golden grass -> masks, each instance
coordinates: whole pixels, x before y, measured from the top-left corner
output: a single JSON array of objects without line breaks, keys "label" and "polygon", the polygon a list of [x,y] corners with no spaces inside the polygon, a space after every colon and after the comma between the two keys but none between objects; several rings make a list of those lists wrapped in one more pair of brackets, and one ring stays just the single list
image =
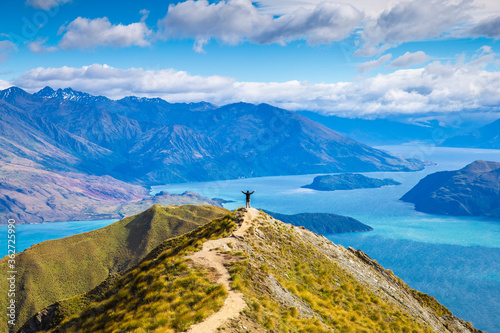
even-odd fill
[{"label": "golden grass", "polygon": [[[278,332],[331,332],[328,327],[334,328],[336,332],[406,332],[410,333],[431,332],[431,330],[378,297],[362,285],[336,264],[332,262],[312,246],[302,243],[289,228],[279,225],[263,225],[258,228],[265,234],[266,242],[257,242],[253,245],[254,255],[263,258],[265,263],[257,265],[258,261],[249,259],[233,263],[229,271],[233,279],[232,287],[244,293],[250,306],[245,313],[251,320],[256,322],[266,329]],[[279,304],[262,286],[265,282],[269,274],[277,278],[283,287],[296,296],[313,310],[317,317],[310,318],[301,317],[297,307],[288,308]]]},{"label": "golden grass", "polygon": [[[124,219],[103,228],[61,239],[48,241],[35,245],[16,256],[17,280],[18,290],[23,290],[16,299],[18,322],[22,324],[37,311],[59,300],[86,292],[97,286],[111,274],[130,268],[166,239],[181,235],[230,212],[222,208],[211,206],[163,206],[155,205],[144,212]],[[7,295],[7,281],[3,278],[0,282],[0,295]],[[6,315],[0,317],[0,331],[7,331]],[[7,258],[0,260],[0,270],[7,271]]]},{"label": "golden grass", "polygon": [[235,227],[235,215],[229,214],[223,218],[215,220],[185,235],[165,241],[152,251],[145,259],[125,273],[112,277],[97,288],[85,294],[62,301],[56,313],[58,320],[49,331],[57,332],[182,332],[193,324],[199,322],[221,307],[227,294],[224,287],[209,281],[206,270],[198,267],[190,268],[182,257],[201,248],[203,241],[228,236]]}]

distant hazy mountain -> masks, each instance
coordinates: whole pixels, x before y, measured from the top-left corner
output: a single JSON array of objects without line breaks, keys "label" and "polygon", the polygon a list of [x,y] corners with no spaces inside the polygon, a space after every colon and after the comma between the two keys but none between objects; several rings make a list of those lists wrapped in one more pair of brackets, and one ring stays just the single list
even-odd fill
[{"label": "distant hazy mountain", "polygon": [[427,176],[401,198],[401,200],[414,203],[416,210],[434,214],[471,216],[486,215],[500,217],[500,162],[476,161],[457,171],[449,171],[437,172]]},{"label": "distant hazy mountain", "polygon": [[467,133],[467,134],[455,136],[448,139],[443,142],[442,146],[455,147],[478,148],[496,149],[500,149],[500,119],[499,119],[489,124]]},{"label": "distant hazy mountain", "polygon": [[373,120],[357,118],[345,118],[334,116],[325,116],[314,112],[306,111],[301,111],[297,113],[307,117],[325,126],[351,138],[364,143],[372,145],[381,145],[398,144],[416,141],[425,141],[439,144],[443,139],[457,134],[462,129],[458,128],[446,127],[440,126],[437,121],[433,121],[423,124],[411,124],[393,120],[385,119],[373,119]]},{"label": "distant hazy mountain", "polygon": [[348,138],[309,119],[291,112],[264,104],[257,105],[240,103],[217,107],[208,103],[173,104],[159,99],[128,97],[118,101],[75,91],[70,88],[56,91],[48,87],[34,94],[30,94],[18,88],[13,87],[0,92],[0,141],[4,142],[2,159],[11,161],[21,156],[51,170],[76,171],[99,175],[107,174],[119,179],[147,184],[162,184],[174,182],[213,180],[258,176],[353,171],[399,170],[406,171],[422,169],[421,165],[394,157]]},{"label": "distant hazy mountain", "polygon": [[400,183],[388,178],[384,179],[380,179],[367,177],[361,174],[343,173],[345,174],[331,175],[326,175],[316,176],[311,184],[301,186],[304,188],[308,188],[321,191],[350,190],[366,188],[377,188],[390,185],[400,185]]}]

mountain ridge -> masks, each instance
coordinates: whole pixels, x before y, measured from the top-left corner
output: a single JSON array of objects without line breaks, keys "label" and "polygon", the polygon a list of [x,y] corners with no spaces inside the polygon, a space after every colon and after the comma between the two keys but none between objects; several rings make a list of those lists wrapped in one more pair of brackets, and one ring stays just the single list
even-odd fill
[{"label": "mountain ridge", "polygon": [[[63,299],[87,292],[97,286],[109,276],[129,268],[134,265],[166,239],[181,235],[228,213],[226,209],[213,206],[166,206],[154,205],[141,213],[128,217],[103,228],[65,238],[46,241],[32,246],[24,251],[16,254],[16,263],[17,267],[16,282],[20,292],[16,298],[17,319],[21,324],[37,310],[47,306],[58,300]],[[8,288],[4,278],[0,283],[0,291],[6,293]],[[7,256],[0,261],[0,267],[7,269]],[[0,328],[7,326],[6,317],[0,318]]]},{"label": "mountain ridge", "polygon": [[[269,176],[354,171],[415,171],[423,168],[423,163],[396,157],[353,140],[298,114],[266,104],[235,103],[218,107],[209,103],[169,103],[158,98],[153,99],[129,97],[117,101],[76,91],[70,88],[55,90],[47,86],[35,94],[30,94],[16,86],[0,91],[0,178],[10,179],[18,165],[32,183],[14,182],[9,184],[26,193],[30,193],[32,185],[39,188],[51,183],[50,178],[73,174],[77,179],[85,179],[88,187],[100,181],[96,177],[112,177],[115,185],[122,183],[124,187],[162,185],[172,183],[219,180]],[[62,192],[53,188],[45,193],[37,190],[37,206],[52,216],[45,221],[60,221],[66,218],[75,219],[77,214],[66,214],[62,209],[50,211],[49,207],[63,207],[65,199],[58,194]],[[13,193],[18,197],[15,202],[5,197],[7,190],[0,188],[0,196],[4,197],[2,210],[9,213],[15,212],[17,218],[31,217],[29,222],[42,222],[40,214],[27,214],[27,207],[34,207],[28,197]],[[102,183],[110,185],[107,192],[115,188],[108,178],[102,178]],[[82,201],[94,200],[83,196],[76,204],[83,205]],[[91,211],[87,210],[85,220],[90,219]],[[96,219],[105,215],[94,213]],[[85,196],[85,191],[76,192]],[[60,212],[59,218],[53,215]]]},{"label": "mountain ridge", "polygon": [[446,140],[442,143],[442,146],[455,147],[479,148],[490,149],[500,149],[500,118],[498,120],[464,134],[451,137]]},{"label": "mountain ridge", "polygon": [[[297,174],[313,171],[360,171],[393,170],[409,171],[421,169],[422,166],[392,156],[347,138],[308,119],[291,112],[264,104],[255,105],[246,103],[238,103],[217,107],[208,103],[172,104],[160,99],[138,99],[133,102],[131,97],[116,101],[75,91],[70,88],[56,90],[47,87],[32,95],[18,88],[11,88],[0,92],[0,99],[20,109],[36,119],[26,123],[50,123],[58,128],[109,151],[116,156],[108,162],[108,170],[92,170],[92,163],[70,163],[67,167],[75,170],[92,173],[101,172],[122,180],[154,185],[174,182],[211,180],[272,175]],[[174,161],[164,158],[160,155],[134,154],[143,137],[149,137],[152,144],[164,130],[171,126],[183,126],[187,129],[181,136],[184,141],[196,134],[196,143],[189,146],[192,155],[207,157],[210,164],[209,155],[217,160],[209,166],[178,156]],[[62,149],[71,154],[73,150],[63,140],[45,127],[37,126],[42,135],[56,141]],[[122,174],[124,170],[146,158],[154,160],[154,169],[144,165],[130,174]],[[184,175],[177,165],[183,165],[188,175]],[[210,140],[218,141],[218,145],[211,144]],[[171,175],[167,172],[171,167],[174,171]],[[142,105],[138,110],[133,105]],[[237,166],[228,169],[228,164]],[[154,176],[152,170],[159,171]],[[100,149],[94,145],[91,149]],[[203,149],[209,154],[202,154]]]},{"label": "mountain ridge", "polygon": [[[234,333],[243,330],[259,333],[272,331],[279,332],[306,330],[312,332],[371,330],[414,332],[481,332],[457,317],[430,296],[412,289],[361,251],[336,245],[310,231],[277,221],[268,215],[251,208],[242,208],[218,220],[213,221],[179,237],[165,241],[148,254],[140,263],[119,275],[110,277],[91,292],[52,304],[30,319],[20,332],[25,333],[37,331],[37,326],[52,332],[123,330],[137,332],[144,330],[163,332],[178,332],[193,328],[192,333],[224,331]],[[229,300],[231,292],[242,298],[245,304],[243,310],[231,317],[228,315],[215,325],[211,319],[219,314]],[[217,262],[221,270],[227,270],[231,280],[228,288],[223,286],[217,276],[209,273]],[[192,294],[200,298],[192,304]],[[204,287],[200,284],[211,283],[211,287]]]}]

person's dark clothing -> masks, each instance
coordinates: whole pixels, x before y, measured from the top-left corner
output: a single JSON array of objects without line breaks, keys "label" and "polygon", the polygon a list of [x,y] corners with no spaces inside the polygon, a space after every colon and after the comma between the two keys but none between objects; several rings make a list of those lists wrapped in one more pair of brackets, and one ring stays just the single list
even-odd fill
[{"label": "person's dark clothing", "polygon": [[250,192],[250,191],[247,190],[247,192],[240,191],[244,194],[245,194],[246,198],[246,207],[249,208],[250,208],[250,197],[255,191]]}]

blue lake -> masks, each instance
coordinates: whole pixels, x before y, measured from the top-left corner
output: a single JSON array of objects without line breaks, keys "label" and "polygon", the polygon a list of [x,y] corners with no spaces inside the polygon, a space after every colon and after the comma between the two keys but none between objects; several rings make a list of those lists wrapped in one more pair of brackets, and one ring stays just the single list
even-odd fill
[{"label": "blue lake", "polygon": [[[62,238],[104,227],[118,220],[100,220],[98,221],[80,221],[64,222],[23,225],[23,224],[16,225],[16,252],[21,252],[33,245],[48,240]],[[1,258],[7,254],[7,226],[3,225],[0,228],[0,232],[2,236],[0,244],[0,252]]]},{"label": "blue lake", "polygon": [[[326,235],[335,243],[361,249],[388,269],[392,270],[412,287],[435,297],[456,315],[472,323],[478,328],[492,333],[500,331],[500,219],[477,217],[453,217],[433,215],[416,212],[412,205],[397,200],[427,174],[443,170],[456,170],[477,159],[500,161],[500,150],[437,148],[426,145],[379,146],[378,148],[406,157],[414,157],[436,163],[419,172],[380,172],[363,174],[374,177],[392,178],[403,185],[348,191],[323,192],[299,188],[303,185],[311,183],[315,175],[268,177],[197,183],[172,184],[152,188],[152,194],[164,190],[174,193],[181,193],[187,190],[194,191],[211,198],[216,197],[237,201],[227,204],[226,208],[233,209],[244,205],[244,198],[240,190],[256,190],[252,198],[252,206],[286,214],[305,212],[325,212],[351,216],[373,227],[374,231],[363,233]],[[63,237],[100,228],[112,222],[102,221],[51,223],[36,225],[21,225],[17,227],[18,251],[45,240]],[[7,253],[4,244],[2,239],[2,254]],[[0,230],[5,235],[6,227],[2,226]]]}]

